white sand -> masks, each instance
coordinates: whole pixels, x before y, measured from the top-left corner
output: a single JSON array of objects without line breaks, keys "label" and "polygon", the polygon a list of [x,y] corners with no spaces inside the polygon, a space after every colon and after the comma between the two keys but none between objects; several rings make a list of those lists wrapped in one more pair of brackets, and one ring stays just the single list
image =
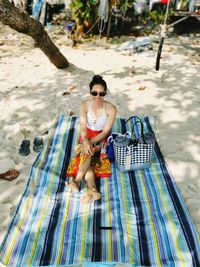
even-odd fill
[{"label": "white sand", "polygon": [[[0,180],[0,241],[1,241],[14,210],[25,188],[26,179],[31,166],[36,156],[31,147],[31,153],[25,157],[19,155],[18,150],[22,140],[26,138],[33,141],[34,137],[39,136],[49,128],[57,114],[64,114],[69,115],[70,110],[77,114],[80,100],[89,96],[88,84],[94,74],[102,74],[108,84],[109,90],[107,98],[118,107],[118,116],[141,115],[157,115],[157,135],[160,146],[170,169],[187,205],[197,230],[200,233],[200,135],[200,55],[196,52],[200,47],[199,36],[181,37],[168,38],[165,42],[161,62],[161,68],[159,72],[155,72],[155,53],[145,52],[137,54],[116,51],[115,47],[107,44],[97,38],[96,44],[81,45],[77,49],[66,45],[66,36],[58,36],[62,39],[55,42],[72,65],[64,70],[57,70],[39,49],[33,48],[31,39],[27,37],[10,30],[7,33],[1,29],[0,38],[0,43],[4,42],[0,47],[0,79],[1,83],[0,94],[0,173],[4,172],[13,167],[20,171],[20,175],[16,180],[9,182]],[[156,53],[158,43],[152,42]],[[146,90],[138,90],[141,86],[146,86]],[[151,39],[154,41],[159,40],[158,36]],[[61,95],[68,90],[68,95]]]}]

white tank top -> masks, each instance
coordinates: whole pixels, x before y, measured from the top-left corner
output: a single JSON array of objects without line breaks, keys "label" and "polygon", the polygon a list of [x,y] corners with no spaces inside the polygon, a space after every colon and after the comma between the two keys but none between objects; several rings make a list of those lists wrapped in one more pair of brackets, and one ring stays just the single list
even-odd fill
[{"label": "white tank top", "polygon": [[107,116],[105,110],[105,101],[103,104],[102,115],[97,118],[94,118],[91,113],[92,102],[90,105],[89,109],[87,113],[87,128],[91,129],[92,130],[98,131],[103,130],[104,127],[107,119]]}]

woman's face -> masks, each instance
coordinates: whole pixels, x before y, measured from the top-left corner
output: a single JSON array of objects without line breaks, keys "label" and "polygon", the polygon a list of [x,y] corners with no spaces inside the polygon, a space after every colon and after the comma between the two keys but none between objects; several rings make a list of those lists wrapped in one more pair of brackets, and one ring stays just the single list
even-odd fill
[{"label": "woman's face", "polygon": [[93,86],[91,92],[90,92],[92,96],[94,101],[99,102],[103,101],[106,94],[104,87],[105,86],[99,85],[101,84],[97,84]]}]

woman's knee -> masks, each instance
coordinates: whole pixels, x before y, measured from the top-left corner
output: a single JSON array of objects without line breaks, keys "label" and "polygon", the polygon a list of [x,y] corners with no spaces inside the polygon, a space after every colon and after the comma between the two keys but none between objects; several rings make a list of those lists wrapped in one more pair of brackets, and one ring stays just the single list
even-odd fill
[{"label": "woman's knee", "polygon": [[93,169],[90,167],[87,171],[85,175],[85,178],[86,182],[88,180],[94,179],[95,176],[94,173]]}]

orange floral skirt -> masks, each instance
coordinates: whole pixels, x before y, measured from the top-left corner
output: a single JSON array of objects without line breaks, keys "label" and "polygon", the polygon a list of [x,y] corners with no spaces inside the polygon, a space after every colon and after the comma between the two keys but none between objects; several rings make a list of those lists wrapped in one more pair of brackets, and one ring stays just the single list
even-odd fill
[{"label": "orange floral skirt", "polygon": [[[83,152],[82,142],[82,138],[80,137],[79,136],[75,150],[75,152],[71,160],[67,170],[66,175],[68,177],[76,177],[76,176],[81,165],[89,158],[91,158],[91,166],[94,172],[96,177],[103,178],[110,177],[111,175],[111,167],[106,150],[107,143],[106,140],[103,140],[97,144],[95,144],[101,147],[100,151],[95,152],[93,156],[92,157],[88,155]],[[87,133],[88,138],[91,138],[100,133],[102,131],[93,131],[89,130]],[[95,145],[94,148],[95,150]]]}]

